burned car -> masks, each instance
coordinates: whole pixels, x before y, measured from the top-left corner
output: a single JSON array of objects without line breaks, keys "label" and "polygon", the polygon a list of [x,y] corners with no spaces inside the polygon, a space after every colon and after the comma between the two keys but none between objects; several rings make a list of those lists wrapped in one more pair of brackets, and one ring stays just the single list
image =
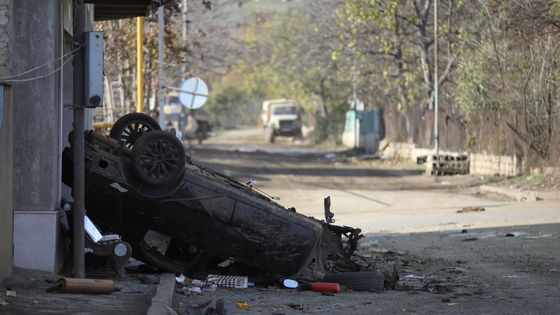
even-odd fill
[{"label": "burned car", "polygon": [[[86,132],[85,191],[85,202],[87,214],[102,230],[120,234],[133,248],[133,256],[149,264],[170,272],[192,274],[229,259],[252,269],[298,279],[317,280],[332,272],[358,271],[360,266],[352,260],[361,231],[350,227],[333,225],[332,215],[326,203],[326,218],[322,221],[297,213],[293,208],[287,209],[253,187],[190,161],[181,142],[172,134],[161,130],[159,125],[146,115],[136,113],[124,116],[114,125],[110,137],[94,132]],[[71,148],[66,148],[64,156],[63,177],[66,184],[71,185],[72,160]],[[164,236],[165,246],[158,246],[148,239],[154,235]]]}]

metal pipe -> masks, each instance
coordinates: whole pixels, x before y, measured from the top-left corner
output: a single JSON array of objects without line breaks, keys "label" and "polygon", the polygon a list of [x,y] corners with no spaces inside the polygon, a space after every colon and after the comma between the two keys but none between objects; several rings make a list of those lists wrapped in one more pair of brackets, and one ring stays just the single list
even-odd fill
[{"label": "metal pipe", "polygon": [[136,106],[136,112],[143,112],[143,63],[144,59],[143,52],[143,40],[144,18],[142,17],[137,17],[136,22],[137,20],[137,34],[136,38],[137,60],[137,83]]},{"label": "metal pipe", "polygon": [[85,278],[84,247],[85,239],[84,230],[85,200],[85,176],[84,123],[85,119],[84,106],[84,51],[85,9],[83,0],[74,0],[74,6],[76,14],[73,32],[73,40],[80,45],[80,49],[73,59],[73,122],[74,134],[72,147],[73,155],[73,186],[72,188],[74,197],[73,216],[73,273],[76,278]]},{"label": "metal pipe", "polygon": [[158,39],[158,95],[159,103],[158,107],[159,113],[159,122],[160,126],[164,127],[164,111],[163,109],[165,101],[164,80],[164,40],[163,36],[164,32],[164,9],[162,5],[158,9],[158,20],[159,24]]},{"label": "metal pipe", "polygon": [[439,86],[438,63],[438,0],[434,0],[434,117],[434,141],[435,149],[436,163],[439,163]]}]

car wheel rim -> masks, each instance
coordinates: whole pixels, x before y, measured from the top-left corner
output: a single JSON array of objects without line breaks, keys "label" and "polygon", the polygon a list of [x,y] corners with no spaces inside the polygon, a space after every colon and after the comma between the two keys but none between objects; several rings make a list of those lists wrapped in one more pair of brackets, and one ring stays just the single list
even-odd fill
[{"label": "car wheel rim", "polygon": [[146,133],[152,130],[153,129],[149,126],[143,123],[131,123],[125,128],[121,134],[120,139],[125,143],[128,148],[132,147],[133,145],[138,139],[140,137]]},{"label": "car wheel rim", "polygon": [[159,141],[154,141],[147,145],[140,158],[140,167],[145,174],[153,178],[166,178],[174,173],[174,171],[178,168],[179,152],[172,144],[165,140],[157,140]]}]

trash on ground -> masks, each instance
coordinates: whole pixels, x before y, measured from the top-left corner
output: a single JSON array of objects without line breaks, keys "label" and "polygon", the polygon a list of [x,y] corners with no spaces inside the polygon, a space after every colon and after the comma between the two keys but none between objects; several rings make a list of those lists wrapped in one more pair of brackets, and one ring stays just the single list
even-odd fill
[{"label": "trash on ground", "polygon": [[139,279],[142,284],[154,285],[152,284],[159,284],[160,280],[158,275],[141,275],[140,274]]},{"label": "trash on ground", "polygon": [[302,304],[285,304],[284,307],[285,310],[299,310],[303,311],[304,309],[304,305]]},{"label": "trash on ground", "polygon": [[0,299],[0,306],[7,306],[9,303],[6,301],[2,299]]},{"label": "trash on ground", "polygon": [[399,274],[395,265],[393,265],[393,270],[391,273],[387,272],[383,272],[384,278],[384,288],[390,290],[395,290],[398,282],[400,278]]},{"label": "trash on ground", "polygon": [[236,300],[238,301],[235,301],[236,305],[240,308],[245,309],[250,309],[252,307],[251,304],[245,301],[240,300]]},{"label": "trash on ground", "polygon": [[456,211],[458,213],[464,213],[477,212],[481,212],[485,211],[485,208],[483,207],[465,207]]},{"label": "trash on ground", "polygon": [[340,284],[336,283],[320,282],[311,282],[313,283],[308,283],[301,285],[302,289],[315,292],[326,292],[339,293],[341,290]]},{"label": "trash on ground", "polygon": [[461,241],[466,242],[472,241],[476,241],[479,239],[476,237],[469,237],[471,238],[466,238],[461,240]]},{"label": "trash on ground", "polygon": [[175,277],[176,283],[179,284],[184,284],[184,283],[186,279],[186,278],[183,274],[179,274],[181,275]]},{"label": "trash on ground", "polygon": [[4,294],[8,297],[16,297],[17,295],[16,291],[9,288],[6,289],[6,294]]},{"label": "trash on ground", "polygon": [[219,287],[228,288],[248,288],[248,277],[244,276],[217,275],[212,275],[212,274],[208,276],[206,282],[209,284],[215,284]]},{"label": "trash on ground", "polygon": [[47,292],[77,293],[107,294],[109,294],[113,292],[122,290],[123,286],[116,284],[111,280],[95,279],[84,279],[61,277],[55,285],[47,289]]},{"label": "trash on ground", "polygon": [[197,287],[184,287],[183,290],[184,293],[188,295],[201,295],[203,294],[202,289],[203,288]]},{"label": "trash on ground", "polygon": [[281,281],[281,285],[285,288],[295,289],[298,288],[299,284],[296,280],[290,279],[282,279]]}]

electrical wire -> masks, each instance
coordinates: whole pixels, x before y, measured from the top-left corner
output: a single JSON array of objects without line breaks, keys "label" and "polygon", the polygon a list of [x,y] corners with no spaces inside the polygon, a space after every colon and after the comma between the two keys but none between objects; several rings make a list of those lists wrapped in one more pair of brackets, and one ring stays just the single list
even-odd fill
[{"label": "electrical wire", "polygon": [[63,68],[68,62],[72,60],[74,56],[72,56],[69,58],[61,64],[58,68],[51,72],[47,74],[40,76],[24,79],[17,79],[7,80],[3,80],[1,81],[13,83],[16,82],[27,82],[37,80],[48,77],[62,70]]},{"label": "electrical wire", "polygon": [[77,48],[69,52],[64,55],[53,60],[25,71],[20,73],[4,77],[0,77],[0,80],[7,81],[13,81],[15,80],[10,80],[32,72],[49,65],[53,63],[60,62],[58,61],[62,60],[68,56],[73,54],[81,48]]}]

